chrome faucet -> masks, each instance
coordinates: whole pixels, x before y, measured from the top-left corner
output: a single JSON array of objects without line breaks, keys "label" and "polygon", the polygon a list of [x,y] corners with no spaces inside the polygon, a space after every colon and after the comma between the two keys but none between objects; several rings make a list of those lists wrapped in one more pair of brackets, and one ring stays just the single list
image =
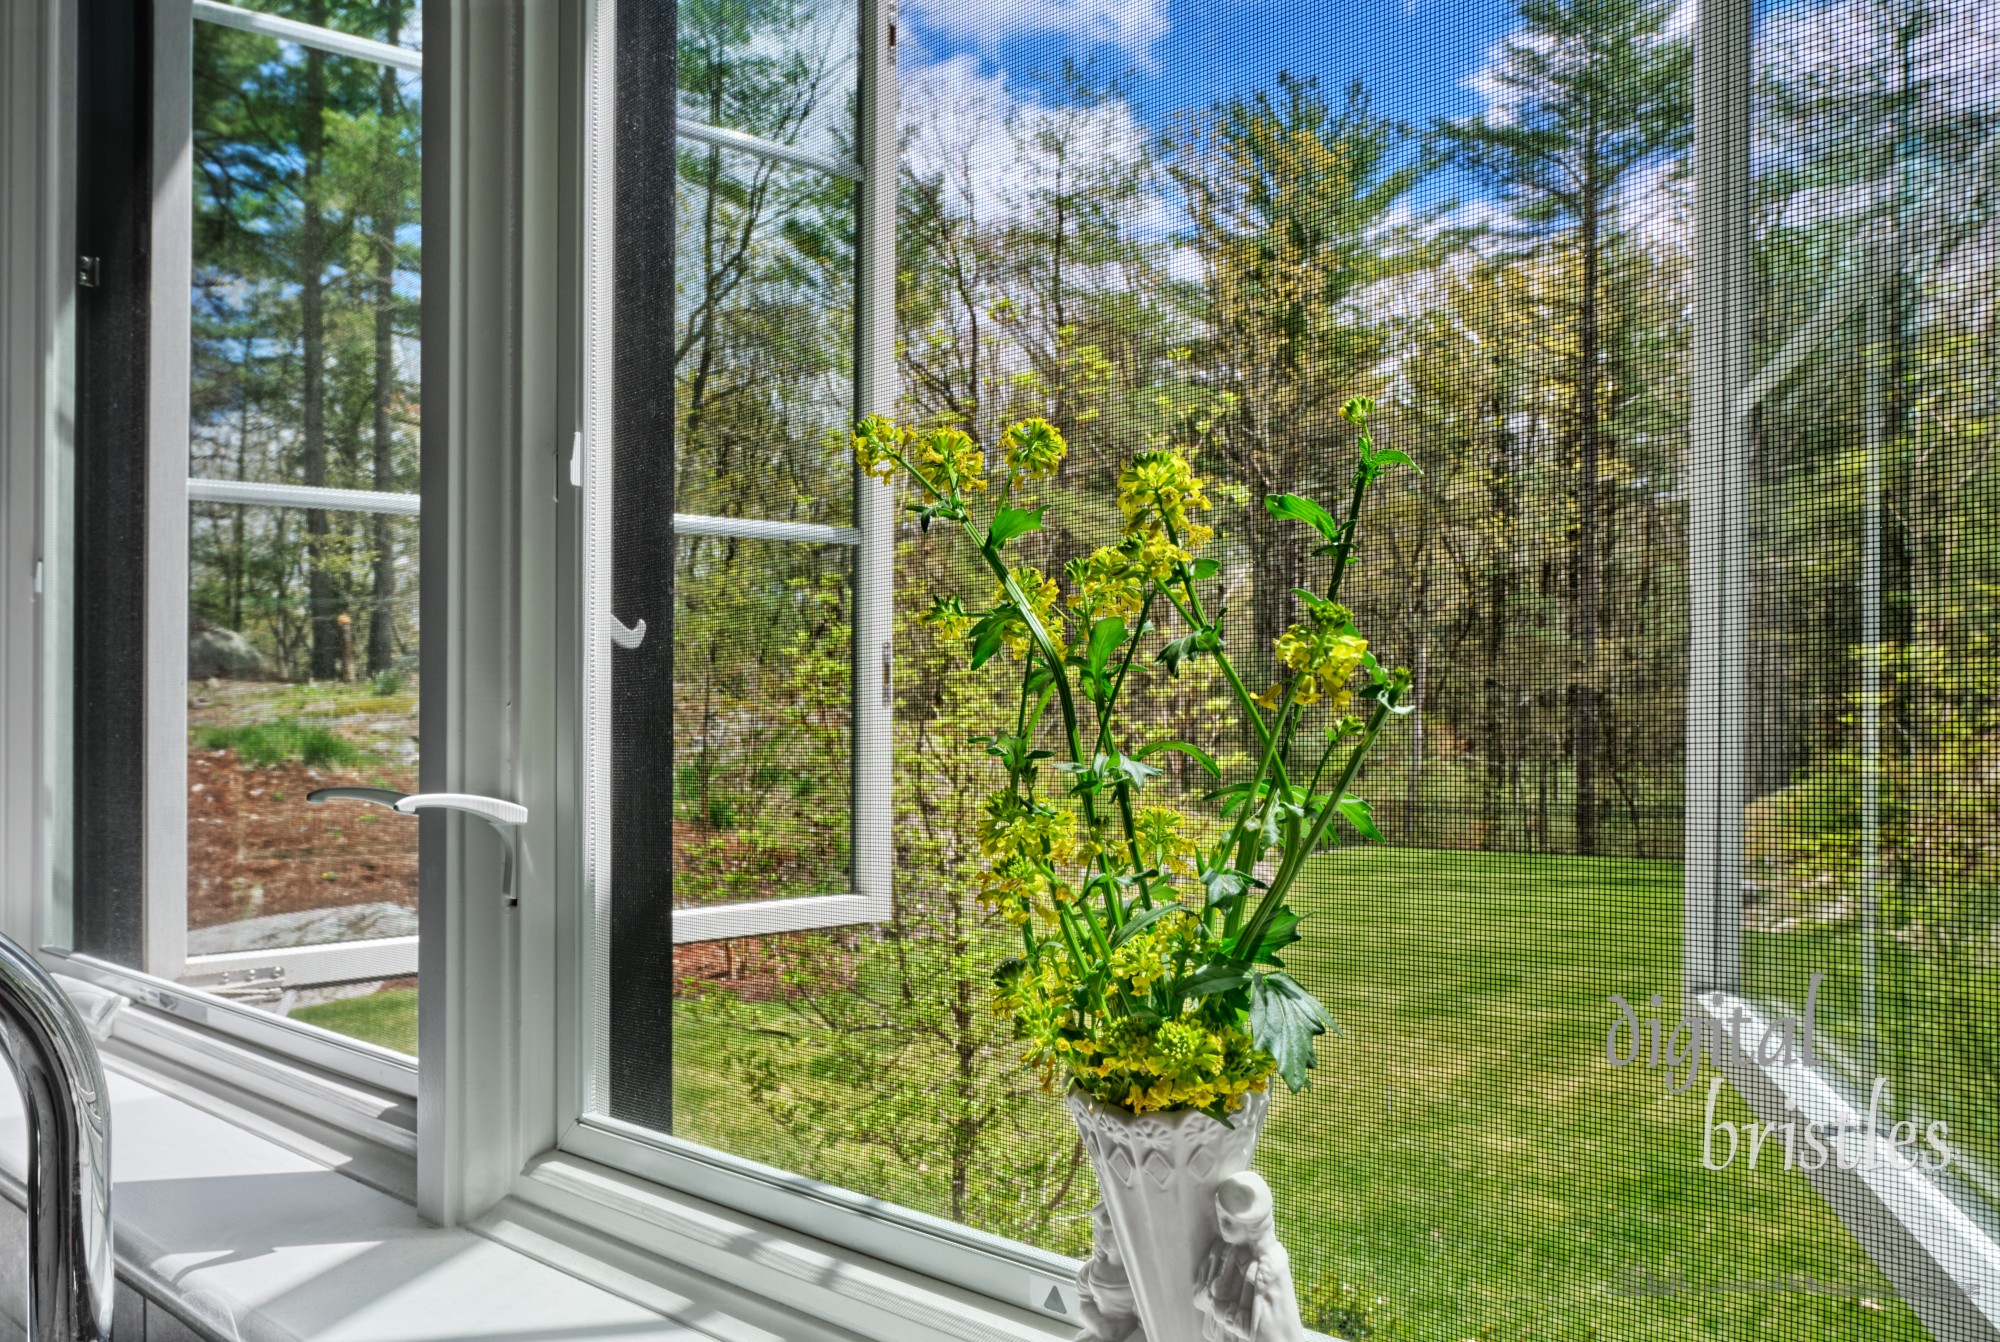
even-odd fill
[{"label": "chrome faucet", "polygon": [[31,954],[0,934],[0,1050],[20,1086],[27,1129],[27,1339],[31,1342],[107,1342],[111,1338],[114,1276],[110,1198],[110,1112],[105,1082],[95,1043],[69,999]]}]

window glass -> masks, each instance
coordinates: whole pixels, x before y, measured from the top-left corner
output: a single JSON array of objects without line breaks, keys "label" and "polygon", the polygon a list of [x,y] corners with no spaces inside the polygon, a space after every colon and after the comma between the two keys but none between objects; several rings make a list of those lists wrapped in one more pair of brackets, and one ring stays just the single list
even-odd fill
[{"label": "window glass", "polygon": [[852,182],[685,139],[680,148],[675,249],[677,327],[677,402],[676,507],[678,512],[852,525],[854,472],[828,444],[843,436],[854,406],[854,190]]},{"label": "window glass", "polygon": [[678,84],[682,121],[750,136],[829,160],[853,159],[852,115],[857,86],[857,23],[853,0],[692,0],[678,7]]},{"label": "window glass", "polygon": [[1829,1078],[1865,1106],[1879,1089],[1883,1123],[1946,1124],[1958,1156],[1944,1185],[1984,1216],[2000,1210],[1993,1090],[1995,993],[1992,745],[2000,656],[1990,640],[1996,554],[1987,504],[1999,482],[1983,428],[1993,414],[1994,241],[1989,221],[2000,183],[1991,151],[1999,64],[1986,7],[1967,3],[1852,9],[1803,3],[1776,7],[1760,21],[1758,229],[1761,396],[1753,432],[1753,725],[1746,764],[1744,966],[1752,994],[1790,1007],[1815,996]]},{"label": "window glass", "polygon": [[[194,31],[194,246],[189,446],[187,982],[401,1050],[414,1051],[417,822],[388,810],[354,803],[309,805],[309,792],[334,785],[418,791],[418,365],[420,76],[410,71],[200,19]],[[288,5],[288,18],[391,42],[419,28],[415,4]]]},{"label": "window glass", "polygon": [[[1071,446],[1008,557],[1057,576],[1118,533],[1120,467],[1149,446],[1181,446],[1209,487],[1221,638],[1257,689],[1328,559],[1263,505],[1282,491],[1337,505],[1354,468],[1346,396],[1377,399],[1377,440],[1414,462],[1371,495],[1346,600],[1377,658],[1409,669],[1415,706],[1355,779],[1383,841],[1349,832],[1307,863],[1296,903],[1309,917],[1284,962],[1342,1026],[1321,1040],[1311,1088],[1277,1095],[1260,1150],[1309,1325],[1335,1337],[1924,1338],[1942,1279],[1886,1275],[1818,1184],[1745,1134],[1769,1122],[1712,1061],[1669,1065],[1699,1010],[1685,999],[1689,921],[1727,915],[1742,971],[1723,986],[1798,1027],[1810,974],[1827,975],[1816,1018],[1838,1091],[1893,1076],[1886,1120],[1947,1121],[1954,1179],[1980,1180],[1991,1131],[1992,928],[1981,911],[1988,698],[1979,530],[1988,375],[1994,43],[1974,4],[1758,6],[1754,29],[1753,276],[1740,292],[1701,288],[1696,269],[1694,7],[1665,2],[1363,3],[1333,25],[1310,6],[1182,6],[1138,0],[1039,9],[924,0],[899,15],[895,357],[900,419],[969,433],[995,477],[1003,426],[1045,415]],[[644,1106],[608,1109],[671,1136],[1045,1250],[1087,1253],[1097,1189],[1073,1125],[994,1006],[993,973],[1022,937],[981,895],[1000,733],[1020,722],[1021,683],[975,666],[931,603],[952,592],[974,618],[998,599],[946,519],[901,515],[895,536],[891,909],[870,923],[674,948],[650,925],[652,983],[670,985],[671,1064]],[[778,584],[696,571],[684,535],[677,553],[673,896],[786,886],[802,830],[720,827],[687,752],[814,741],[797,657],[799,597],[756,621]],[[1732,453],[1696,426],[1698,301],[1754,304],[1741,398],[1756,398],[1731,517],[1751,516],[1749,549],[1718,556],[1693,502],[1716,495]],[[1172,670],[1135,662],[1123,750],[1171,739],[1243,780],[1257,749],[1212,658]],[[1697,569],[1724,559],[1752,634],[1747,705],[1708,678],[1721,629],[1694,618]],[[746,333],[733,353],[805,374],[841,366],[827,326],[790,320]],[[1739,826],[1749,866],[1709,871],[1716,818],[1701,807],[1723,771],[1753,799]],[[709,629],[732,629],[734,725],[696,730]],[[1169,752],[1145,786],[1158,802],[1213,814],[1197,754]],[[677,506],[730,480],[681,407]],[[676,239],[713,208],[683,143]],[[794,517],[792,480],[767,471],[761,517]],[[1894,294],[1817,321],[1829,290]],[[734,782],[795,813],[791,778]],[[1695,737],[1737,739],[1735,753],[1689,764]],[[1846,261],[1886,218],[1895,242]],[[1689,903],[1719,880],[1745,904]],[[1760,390],[1750,376],[1782,356],[1793,366]],[[702,373],[680,350],[677,392]]]}]

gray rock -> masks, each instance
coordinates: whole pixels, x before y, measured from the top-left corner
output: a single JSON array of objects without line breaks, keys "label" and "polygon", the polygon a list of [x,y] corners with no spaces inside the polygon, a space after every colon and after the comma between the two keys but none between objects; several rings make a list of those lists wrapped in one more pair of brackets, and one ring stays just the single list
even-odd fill
[{"label": "gray rock", "polygon": [[187,937],[187,954],[198,955],[287,948],[416,935],[418,930],[416,909],[387,901],[367,904],[251,917],[211,927],[190,930]]},{"label": "gray rock", "polygon": [[210,628],[196,631],[189,640],[188,674],[191,679],[223,678],[262,679],[269,675],[268,663],[252,644],[240,634],[226,629]]}]

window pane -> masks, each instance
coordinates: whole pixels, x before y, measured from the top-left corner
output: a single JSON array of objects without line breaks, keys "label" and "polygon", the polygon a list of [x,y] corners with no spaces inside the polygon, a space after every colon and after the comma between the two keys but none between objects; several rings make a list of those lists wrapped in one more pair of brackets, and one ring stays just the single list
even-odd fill
[{"label": "window pane", "polygon": [[827,449],[830,436],[844,436],[853,409],[854,273],[854,189],[851,183],[683,140],[680,148],[676,235],[677,369],[677,512],[852,525],[852,465]]},{"label": "window pane", "polygon": [[[1381,660],[1410,669],[1417,704],[1353,781],[1386,839],[1310,858],[1293,901],[1308,918],[1284,963],[1344,1027],[1320,1041],[1314,1087],[1277,1098],[1260,1153],[1310,1324],[1337,1336],[1924,1337],[1924,1324],[1797,1169],[1703,1168],[1710,1066],[1672,1093],[1661,1068],[1605,1064],[1614,993],[1672,1033],[1682,1005],[1688,725],[1736,712],[1704,680],[1706,628],[1690,628],[1689,518],[1693,357],[1692,9],[1665,4],[1367,7],[1341,29],[1290,12],[1132,3],[1034,15],[945,0],[906,13],[897,317],[904,418],[965,428],[997,477],[1001,427],[1044,414],[1069,434],[1070,458],[1033,500],[1043,523],[1006,552],[1052,576],[1119,533],[1117,470],[1147,446],[1182,444],[1210,486],[1224,645],[1257,689],[1328,559],[1262,505],[1276,491],[1343,507],[1354,458],[1341,400],[1376,397],[1379,441],[1416,461],[1372,494],[1343,597]],[[963,1224],[1075,1254],[1088,1247],[1095,1186],[1072,1129],[989,1001],[991,969],[1022,946],[1017,930],[982,903],[984,801],[1005,782],[990,737],[1016,729],[1022,693],[1004,652],[979,671],[917,618],[949,592],[975,617],[997,598],[950,528],[905,526],[897,550],[895,912],[870,928],[742,940],[675,959],[674,1133]],[[1756,995],[1794,1010],[1803,969],[1825,970],[1828,1048],[1864,1050],[1854,879],[1862,336],[1856,315],[1765,404],[1757,431],[1753,852],[1791,845],[1745,923]],[[1927,576],[1884,598],[1885,635],[1911,649],[1882,685],[1912,701],[1882,738],[1929,733],[1920,770],[1883,764],[1879,843],[1931,844],[1905,863],[1897,947],[1877,946],[1876,1032],[1888,1039],[1892,965],[1907,1111],[1989,1128],[1990,925],[1976,914],[1985,724],[1977,591],[1982,458],[1962,442],[1949,497],[1908,480],[1884,509],[1929,529],[1883,560]],[[1812,320],[1876,205],[1856,87],[1909,109],[1867,60],[1852,6],[1759,7],[1757,364]],[[1983,418],[1991,239],[1969,148],[1992,129],[1990,62],[1967,82],[1973,7],[1944,3],[1890,30],[1920,44],[1937,106],[1890,136],[1911,233],[1952,239],[1909,283],[1904,321],[1940,333],[1901,348],[1881,395],[1932,431]],[[1115,745],[1185,740],[1242,782],[1257,750],[1212,659],[1170,674],[1148,652],[1135,663]],[[1145,801],[1212,818],[1211,780],[1184,755],[1146,784]],[[744,850],[676,853],[676,882],[721,882]],[[1712,1116],[1740,1128],[1752,1115],[1725,1081]],[[687,664],[677,669],[677,739],[686,741]],[[1177,613],[1155,610],[1159,641],[1188,631]],[[1044,722],[1050,773],[1069,745]],[[1909,684],[1922,646],[1926,713]]]},{"label": "window pane", "polygon": [[[1752,995],[1796,1009],[1822,974],[1816,1002],[1828,1078],[1866,1106],[1880,1078],[1882,1122],[1945,1123],[1958,1158],[1940,1184],[1985,1217],[2000,1208],[1993,1120],[2000,1061],[1990,1026],[2000,1002],[1990,838],[1995,820],[1991,742],[2000,657],[1991,640],[1996,555],[1990,508],[1999,483],[1984,427],[1994,412],[1994,315],[2000,303],[1988,217],[2000,185],[1990,149],[2000,54],[1976,37],[1988,7],[1956,2],[1925,7],[1920,27],[1891,9],[1857,11],[1845,25],[1837,60],[1823,46],[1826,12],[1804,4],[1777,9],[1762,25],[1760,131],[1779,152],[1759,179],[1761,302],[1771,352],[1817,310],[1842,317],[1762,404],[1754,440],[1754,709],[1746,835],[1744,974]],[[1877,254],[1853,245],[1871,228],[1889,241]]]},{"label": "window pane", "polygon": [[757,899],[850,892],[852,725],[852,548],[691,536],[681,540],[675,591],[675,904],[684,907]]},{"label": "window pane", "polygon": [[[415,1051],[417,822],[353,801],[309,806],[308,792],[333,785],[417,791],[419,524],[407,496],[382,513],[318,506],[310,495],[245,503],[203,501],[206,483],[341,489],[410,496],[418,492],[418,370],[420,81],[415,74],[199,21],[195,29],[194,299],[191,364],[188,723],[188,896],[185,982],[403,1051]],[[285,5],[284,16],[385,41],[415,40],[415,5]]]},{"label": "window pane", "polygon": [[691,0],[678,6],[680,116],[687,121],[744,133],[831,159],[853,159],[857,58],[856,6],[849,0]]},{"label": "window pane", "polygon": [[224,0],[233,7],[255,11],[350,35],[421,51],[422,37],[419,7],[415,0]]}]

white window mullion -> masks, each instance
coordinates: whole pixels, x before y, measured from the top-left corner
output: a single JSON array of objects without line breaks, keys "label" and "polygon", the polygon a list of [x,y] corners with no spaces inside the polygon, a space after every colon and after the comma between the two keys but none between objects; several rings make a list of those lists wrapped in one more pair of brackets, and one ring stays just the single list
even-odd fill
[{"label": "white window mullion", "polygon": [[[893,675],[893,566],[896,522],[893,495],[855,472],[855,521],[861,537],[856,562],[853,706],[855,732],[853,878],[856,891],[871,903],[876,918],[890,913],[892,871]],[[894,414],[898,397],[895,357],[895,312],[898,89],[895,45],[895,0],[863,0],[861,16],[861,150],[865,174],[858,188],[856,350],[857,408],[860,414]]]},{"label": "white window mullion", "polygon": [[193,21],[190,0],[155,0],[150,332],[151,374],[148,391],[146,619],[144,971],[161,978],[177,979],[184,968],[187,928],[187,721],[190,399],[192,244]]}]

